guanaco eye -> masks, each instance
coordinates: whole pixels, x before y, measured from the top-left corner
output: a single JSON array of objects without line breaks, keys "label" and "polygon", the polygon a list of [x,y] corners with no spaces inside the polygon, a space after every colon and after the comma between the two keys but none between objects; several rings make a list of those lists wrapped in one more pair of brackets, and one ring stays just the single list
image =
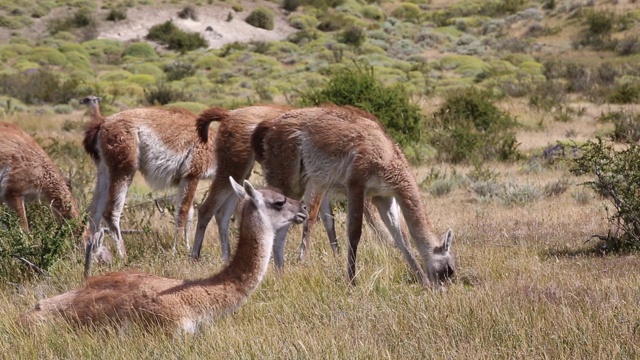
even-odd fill
[{"label": "guanaco eye", "polygon": [[282,201],[277,201],[274,203],[274,207],[276,210],[280,210],[284,207],[285,203],[285,200],[280,200]]}]

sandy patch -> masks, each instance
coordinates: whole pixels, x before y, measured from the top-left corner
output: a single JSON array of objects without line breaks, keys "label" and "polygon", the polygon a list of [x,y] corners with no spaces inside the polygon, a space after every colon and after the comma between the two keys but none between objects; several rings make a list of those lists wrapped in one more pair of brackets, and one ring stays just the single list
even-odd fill
[{"label": "sandy patch", "polygon": [[[222,4],[195,6],[198,21],[187,19],[180,19],[177,14],[184,7],[176,5],[166,6],[140,6],[127,9],[127,19],[117,22],[105,21],[109,11],[105,9],[97,10],[94,15],[98,21],[98,39],[113,39],[125,42],[130,41],[143,41],[150,27],[171,20],[180,28],[187,31],[200,33],[209,43],[209,48],[219,48],[228,43],[239,42],[264,41],[275,41],[285,39],[297,30],[289,25],[287,13],[276,4],[269,2],[258,1],[243,3],[244,11],[235,13],[230,4]],[[76,10],[71,8],[60,7],[52,10],[47,16],[34,20],[31,26],[18,30],[12,30],[0,27],[0,43],[5,43],[9,41],[14,33],[32,40],[38,40],[49,36],[50,22],[57,18],[64,18],[72,15]],[[244,19],[257,7],[265,7],[271,9],[274,14],[274,30],[266,30],[254,27],[246,23]],[[232,20],[227,21],[231,13]]]},{"label": "sandy patch", "polygon": [[[274,41],[286,39],[289,35],[297,31],[288,24],[287,18],[282,9],[271,3],[250,3],[245,6],[244,11],[237,13],[229,6],[216,5],[196,6],[197,21],[190,19],[180,19],[177,14],[182,7],[142,7],[127,9],[127,19],[116,23],[110,22],[102,22],[98,28],[99,32],[98,38],[105,39],[114,39],[122,41],[142,41],[147,34],[150,27],[171,20],[178,27],[186,31],[199,33],[209,42],[209,48],[219,48],[228,43],[239,42],[264,41]],[[254,27],[244,21],[251,11],[259,6],[271,8],[275,16],[273,30],[266,30]],[[232,19],[227,21],[230,13]]]}]

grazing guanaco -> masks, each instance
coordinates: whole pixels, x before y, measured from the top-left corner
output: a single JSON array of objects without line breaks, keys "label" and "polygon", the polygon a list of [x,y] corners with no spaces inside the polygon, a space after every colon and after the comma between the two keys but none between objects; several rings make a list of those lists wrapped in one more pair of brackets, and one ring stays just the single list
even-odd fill
[{"label": "grazing guanaco", "polygon": [[[386,133],[377,118],[371,114],[350,106],[330,106],[292,110],[265,126],[262,143],[267,172],[265,176],[268,184],[275,185],[282,181],[281,174],[298,173],[306,184],[306,199],[312,198],[319,193],[336,192],[347,194],[348,203],[347,231],[349,240],[348,261],[348,280],[353,283],[356,273],[356,254],[361,235],[365,200],[370,198],[409,265],[423,284],[437,284],[452,276],[455,270],[455,258],[450,250],[454,234],[449,230],[440,241],[435,235],[426,213],[420,191],[404,155],[398,146]],[[424,271],[416,260],[402,234],[398,205],[401,210],[413,241],[424,263]],[[288,153],[288,161],[277,161],[284,150]]]},{"label": "grazing guanaco", "polygon": [[26,215],[25,200],[33,194],[37,197],[42,196],[50,203],[56,216],[65,219],[71,219],[78,218],[79,214],[76,202],[72,195],[70,186],[60,171],[53,163],[48,155],[36,141],[19,127],[11,123],[0,122],[0,202],[4,202],[17,213],[21,221],[21,226],[25,231],[29,231],[29,223]]}]

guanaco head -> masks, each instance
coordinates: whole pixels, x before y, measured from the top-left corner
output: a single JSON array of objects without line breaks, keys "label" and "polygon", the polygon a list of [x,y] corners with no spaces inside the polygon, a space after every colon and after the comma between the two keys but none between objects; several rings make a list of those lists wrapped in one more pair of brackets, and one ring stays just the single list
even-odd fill
[{"label": "guanaco head", "polygon": [[453,239],[453,232],[450,228],[443,237],[441,245],[434,248],[432,256],[426,263],[426,268],[429,279],[433,285],[442,285],[447,283],[453,276],[455,272],[455,257],[451,251],[451,246]]},{"label": "guanaco head", "polygon": [[275,190],[267,188],[257,190],[245,179],[242,186],[235,181],[233,177],[229,177],[230,181],[235,192],[241,200],[251,201],[260,213],[261,212],[266,217],[276,231],[293,223],[300,224],[308,217],[306,206],[301,202],[287,197]]},{"label": "guanaco head", "polygon": [[96,96],[90,95],[80,100],[80,104],[88,105],[97,104],[102,100],[102,98]]}]

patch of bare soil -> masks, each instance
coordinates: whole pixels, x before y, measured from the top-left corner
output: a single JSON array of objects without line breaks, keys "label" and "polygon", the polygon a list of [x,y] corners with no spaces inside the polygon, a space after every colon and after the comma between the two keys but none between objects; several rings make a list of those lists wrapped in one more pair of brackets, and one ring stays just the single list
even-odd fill
[{"label": "patch of bare soil", "polygon": [[[128,9],[127,14],[127,19],[116,23],[110,22],[102,22],[98,28],[99,34],[97,38],[114,39],[122,41],[143,40],[151,26],[171,20],[178,27],[186,31],[199,33],[209,42],[209,48],[219,48],[228,43],[239,42],[264,41],[275,41],[285,39],[297,30],[288,24],[287,16],[276,4],[263,2],[244,3],[244,11],[236,13],[229,5],[209,5],[196,7],[197,20],[179,18],[177,14],[182,8],[177,6],[167,7],[139,7]],[[258,6],[270,8],[275,14],[273,30],[266,30],[250,25],[243,20]]]},{"label": "patch of bare soil", "polygon": [[[164,6],[140,6],[127,9],[127,19],[117,22],[105,21],[108,11],[104,9],[98,10],[95,15],[98,21],[97,38],[102,39],[113,39],[125,42],[130,41],[143,41],[150,27],[172,20],[175,25],[186,31],[199,33],[209,42],[209,48],[219,48],[226,44],[235,42],[268,41],[275,41],[285,39],[297,30],[289,25],[286,13],[276,4],[270,2],[257,1],[242,3],[244,10],[236,13],[229,4],[220,4],[196,6],[197,20],[187,19],[181,19],[177,14],[183,7],[178,5]],[[34,19],[33,25],[19,30],[11,30],[0,27],[0,43],[8,42],[13,32],[33,40],[39,40],[49,35],[50,22],[57,18],[62,18],[70,16],[74,10],[70,8],[61,7],[53,10],[50,14],[39,19]],[[270,8],[274,14],[274,30],[266,30],[250,25],[243,20],[257,7],[263,7]]]}]

